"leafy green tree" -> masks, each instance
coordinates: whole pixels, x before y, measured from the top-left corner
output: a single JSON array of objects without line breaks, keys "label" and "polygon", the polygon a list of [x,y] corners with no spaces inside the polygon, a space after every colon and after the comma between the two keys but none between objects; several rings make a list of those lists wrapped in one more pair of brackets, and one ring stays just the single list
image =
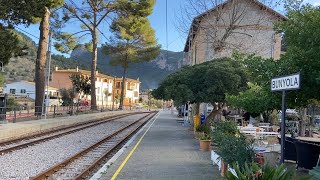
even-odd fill
[{"label": "leafy green tree", "polygon": [[13,25],[22,24],[28,25],[32,23],[40,22],[40,35],[37,54],[35,74],[36,90],[36,97],[35,104],[36,108],[35,113],[36,115],[40,115],[42,110],[43,102],[43,98],[45,83],[45,72],[46,56],[48,40],[49,26],[50,9],[56,8],[62,5],[63,0],[54,0],[56,1],[48,0],[27,0],[29,1],[21,0],[12,0],[8,1],[6,0],[0,0],[0,19],[3,20],[3,24],[5,24],[9,27],[13,27]]},{"label": "leafy green tree", "polygon": [[208,119],[207,124],[211,120],[219,113],[220,113],[225,105],[225,100],[226,94],[234,95],[245,89],[247,84],[248,78],[243,66],[237,61],[227,58],[222,59],[215,59],[211,61],[188,67],[183,68],[179,71],[170,75],[160,84],[159,88],[153,91],[153,96],[158,99],[170,100],[170,99],[174,100],[176,105],[182,104],[188,101],[192,103],[211,103],[215,106],[213,112],[206,118]]},{"label": "leafy green tree", "polygon": [[[280,104],[281,96],[277,93],[270,93],[270,82],[273,77],[291,74],[299,72],[301,76],[301,90],[293,91],[287,94],[287,106],[290,108],[295,108],[300,109],[300,119],[302,120],[300,126],[300,135],[304,136],[307,119],[306,112],[306,107],[312,102],[320,100],[320,93],[317,88],[320,84],[320,70],[319,72],[320,64],[319,60],[320,54],[320,46],[319,42],[320,36],[319,24],[320,20],[320,7],[315,7],[308,5],[293,4],[289,9],[288,7],[287,21],[279,22],[276,26],[276,30],[285,35],[287,53],[277,61],[270,59],[264,59],[260,57],[248,56],[244,58],[239,56],[237,57],[243,60],[242,62],[247,68],[250,77],[250,81],[261,87],[261,91],[258,93],[263,93],[262,97],[251,98],[252,102],[254,102],[263,106],[265,100],[272,99],[272,101],[277,103],[266,103],[265,110],[272,108],[281,108],[275,104]],[[238,105],[241,101],[241,97],[244,98],[248,97],[250,93],[253,95],[259,91],[248,90],[248,92],[244,92],[237,97]]]},{"label": "leafy green tree", "polygon": [[237,95],[228,95],[226,96],[226,100],[228,104],[234,107],[243,109],[248,112],[253,113],[262,113],[266,111],[271,111],[275,109],[280,109],[281,101],[281,100],[278,96],[274,94],[268,89],[262,87],[256,84],[249,82],[248,85],[248,90],[241,92]]},{"label": "leafy green tree", "polygon": [[20,56],[25,54],[24,51],[26,48],[25,46],[21,46],[21,45],[18,38],[14,33],[12,30],[2,27],[0,27],[0,57],[1,67],[3,64],[3,66],[9,63],[9,59],[14,56]]},{"label": "leafy green tree", "polygon": [[74,74],[70,76],[71,81],[74,89],[76,93],[85,95],[89,95],[91,90],[91,85],[89,77],[87,76],[76,74]]},{"label": "leafy green tree", "polygon": [[73,88],[67,89],[63,88],[59,90],[61,97],[61,98],[63,102],[62,101],[62,106],[68,106],[73,105],[73,101],[76,96],[75,90]]},{"label": "leafy green tree", "polygon": [[122,16],[120,16],[115,20],[113,22],[110,28],[114,36],[111,40],[112,41],[104,46],[104,52],[111,56],[111,65],[119,65],[123,67],[123,76],[121,89],[120,102],[119,109],[122,109],[124,96],[124,92],[125,80],[127,73],[128,68],[131,63],[137,63],[154,59],[159,55],[160,51],[160,47],[157,43],[155,36],[155,33],[150,24],[147,16],[151,14],[154,4],[154,0],[145,0],[144,3],[131,3],[130,5],[129,12],[133,9],[141,11],[141,13],[132,13],[125,11],[122,12]]},{"label": "leafy green tree", "polygon": [[[67,3],[64,4],[63,17],[60,21],[56,21],[56,25],[62,27],[68,22],[73,21],[72,26],[74,26],[74,20],[80,22],[80,26],[82,30],[71,34],[67,32],[58,32],[55,37],[57,41],[55,44],[55,48],[60,52],[67,53],[74,49],[79,43],[79,39],[87,35],[91,36],[90,41],[85,44],[87,48],[92,54],[91,74],[90,78],[91,82],[91,109],[96,110],[97,108],[96,102],[96,98],[95,83],[97,66],[98,44],[98,37],[99,31],[98,27],[101,26],[102,22],[109,20],[110,14],[114,12],[122,1],[112,0],[83,0],[80,7],[75,3],[71,0],[69,4]],[[59,19],[59,17],[55,19]]]},{"label": "leafy green tree", "polygon": [[120,100],[120,95],[116,93],[115,92],[114,99],[115,103],[118,104]]},{"label": "leafy green tree", "polygon": [[275,61],[272,59],[266,59],[252,55],[248,55],[236,53],[234,53],[234,58],[242,64],[242,66],[246,67],[245,70],[249,77],[248,89],[239,93],[235,95],[230,95],[228,94],[226,98],[229,105],[239,108],[241,108],[249,112],[256,113],[262,113],[269,110],[271,111],[274,109],[281,109],[281,98],[280,94],[276,93],[272,93],[270,90],[270,82],[273,77],[281,71],[282,64],[285,62],[281,61]]},{"label": "leafy green tree", "polygon": [[299,108],[302,121],[300,125],[300,135],[304,136],[307,119],[306,112],[306,107],[312,99],[320,100],[320,93],[317,87],[320,85],[320,71],[319,73],[320,64],[319,60],[320,54],[320,41],[319,43],[320,35],[319,25],[320,19],[320,7],[316,7],[309,5],[305,5],[289,11],[287,16],[289,20],[278,24],[277,29],[280,32],[284,33],[286,37],[287,51],[281,60],[283,63],[281,67],[281,74],[277,75],[282,75],[300,72],[301,78],[301,90],[290,92],[287,97],[289,106]]},{"label": "leafy green tree", "polygon": [[150,7],[153,7],[154,1],[150,0],[140,0],[136,1],[126,0],[82,0],[81,7],[77,7],[79,6],[71,0],[69,4],[65,3],[64,6],[63,16],[60,21],[56,21],[56,25],[62,27],[64,23],[72,20],[76,20],[80,23],[81,31],[76,32],[72,34],[65,32],[60,32],[55,36],[58,41],[55,45],[56,49],[64,53],[70,52],[73,49],[79,44],[79,39],[89,34],[91,37],[89,42],[85,43],[85,47],[92,53],[91,77],[91,109],[97,109],[96,102],[95,79],[96,77],[98,49],[98,36],[100,32],[105,38],[105,35],[98,28],[105,22],[109,23],[115,19],[119,16],[129,16],[129,14],[137,16],[146,16],[146,14],[150,14],[149,11]]},{"label": "leafy green tree", "polygon": [[5,75],[2,73],[0,73],[0,87],[3,87],[5,82]]}]

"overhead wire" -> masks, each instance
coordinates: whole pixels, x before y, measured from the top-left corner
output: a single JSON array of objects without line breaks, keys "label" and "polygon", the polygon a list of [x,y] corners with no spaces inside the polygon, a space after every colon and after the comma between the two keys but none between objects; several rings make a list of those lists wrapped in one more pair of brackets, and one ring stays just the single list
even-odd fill
[{"label": "overhead wire", "polygon": [[[72,5],[76,7],[75,8],[79,10],[80,11],[82,12],[80,13],[83,13],[82,9],[79,8],[73,0],[69,0],[69,3],[70,1]],[[97,27],[96,28],[101,35],[106,39],[107,42],[108,40],[108,39],[102,31]],[[104,19],[103,19],[103,20],[107,21]],[[99,12],[98,13],[101,15]]]},{"label": "overhead wire", "polygon": [[14,27],[21,31],[37,39],[41,39],[40,38],[22,29],[17,26]]}]

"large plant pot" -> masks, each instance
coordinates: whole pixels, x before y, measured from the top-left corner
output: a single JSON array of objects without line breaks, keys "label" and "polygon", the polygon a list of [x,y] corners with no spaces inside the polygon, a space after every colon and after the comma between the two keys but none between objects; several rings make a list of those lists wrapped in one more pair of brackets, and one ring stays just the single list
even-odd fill
[{"label": "large plant pot", "polygon": [[200,150],[203,151],[209,151],[210,144],[211,140],[201,140],[199,141],[200,143]]},{"label": "large plant pot", "polygon": [[222,160],[221,161],[221,172],[220,173],[222,177],[225,177],[228,170],[228,164],[226,163]]}]

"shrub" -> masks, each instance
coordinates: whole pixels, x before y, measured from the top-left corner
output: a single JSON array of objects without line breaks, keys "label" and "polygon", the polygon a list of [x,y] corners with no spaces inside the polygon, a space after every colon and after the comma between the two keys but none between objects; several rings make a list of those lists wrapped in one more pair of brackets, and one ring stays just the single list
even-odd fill
[{"label": "shrub", "polygon": [[[267,164],[261,167],[256,163],[245,163],[243,167],[241,167],[238,163],[234,163],[233,167],[237,175],[233,175],[230,171],[229,173],[228,171],[226,176],[228,180],[288,180],[297,179],[294,171],[290,170],[287,169],[283,164],[279,166],[271,166]],[[305,178],[300,178],[303,179],[308,179],[308,177],[303,177]]]},{"label": "shrub", "polygon": [[211,138],[210,134],[203,133],[200,137],[200,140],[211,140]]},{"label": "shrub", "polygon": [[206,134],[210,134],[210,128],[203,124],[200,124],[200,125],[196,127],[196,131],[199,132],[204,132]]},{"label": "shrub", "polygon": [[236,162],[242,166],[247,162],[252,162],[253,160],[254,155],[253,146],[253,141],[248,141],[244,135],[240,133],[240,132],[237,127],[237,126],[234,122],[226,121],[222,121],[224,122],[219,122],[214,125],[215,128],[212,135],[213,143],[217,146],[216,151],[222,159],[222,160],[231,165],[235,163]]}]

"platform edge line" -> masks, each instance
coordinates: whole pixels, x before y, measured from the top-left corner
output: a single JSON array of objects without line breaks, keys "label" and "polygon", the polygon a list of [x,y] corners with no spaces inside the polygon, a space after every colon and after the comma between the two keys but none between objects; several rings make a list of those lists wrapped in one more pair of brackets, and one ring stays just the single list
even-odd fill
[{"label": "platform edge line", "polygon": [[123,168],[134,152],[146,134],[152,126],[157,119],[158,119],[160,112],[157,115],[157,116],[152,123],[140,138],[139,140],[134,147],[130,152],[123,162],[121,164],[114,174],[111,178],[111,180],[115,180],[116,178]]}]

